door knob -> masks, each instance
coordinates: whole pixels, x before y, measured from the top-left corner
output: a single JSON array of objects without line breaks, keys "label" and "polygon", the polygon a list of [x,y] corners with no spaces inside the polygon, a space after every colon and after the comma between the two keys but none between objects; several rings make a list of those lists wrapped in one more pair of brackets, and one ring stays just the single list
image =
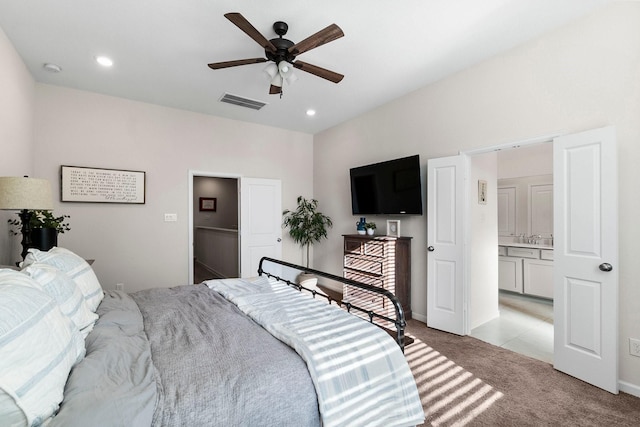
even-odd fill
[{"label": "door knob", "polygon": [[432,246],[428,246],[427,250],[430,252],[432,252],[436,249]]},{"label": "door knob", "polygon": [[281,238],[277,238],[277,242],[281,242],[283,240]]},{"label": "door knob", "polygon": [[599,265],[599,269],[604,272],[607,272],[612,271],[613,268],[611,264],[607,263],[603,263]]}]

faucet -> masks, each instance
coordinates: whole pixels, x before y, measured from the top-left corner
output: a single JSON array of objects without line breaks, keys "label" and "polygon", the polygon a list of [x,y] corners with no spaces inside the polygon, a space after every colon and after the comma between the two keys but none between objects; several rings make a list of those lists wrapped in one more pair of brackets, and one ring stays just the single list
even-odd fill
[{"label": "faucet", "polygon": [[530,235],[527,239],[527,243],[530,244],[538,244],[541,238],[541,235],[537,234],[539,235]]}]

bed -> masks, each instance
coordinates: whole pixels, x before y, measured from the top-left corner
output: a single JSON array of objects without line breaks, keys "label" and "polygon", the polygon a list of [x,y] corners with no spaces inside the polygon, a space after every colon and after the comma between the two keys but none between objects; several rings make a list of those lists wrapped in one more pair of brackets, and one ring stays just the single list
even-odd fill
[{"label": "bed", "polygon": [[[402,309],[392,294],[385,295],[396,308],[396,316],[381,315],[349,305],[337,306],[322,293],[300,286],[290,277],[305,268],[269,258],[261,260],[258,277],[247,279],[223,279],[165,289],[151,289],[130,294],[119,291],[102,291],[90,266],[78,256],[60,247],[46,252],[31,250],[20,271],[0,270],[0,420],[2,425],[91,426],[182,426],[186,425],[317,426],[404,426],[420,424],[425,418],[414,380],[403,355],[404,323]],[[370,321],[380,320],[397,328],[392,333],[348,313],[360,311]],[[311,270],[327,280],[344,281],[341,277]],[[371,291],[366,284],[347,283]]]}]

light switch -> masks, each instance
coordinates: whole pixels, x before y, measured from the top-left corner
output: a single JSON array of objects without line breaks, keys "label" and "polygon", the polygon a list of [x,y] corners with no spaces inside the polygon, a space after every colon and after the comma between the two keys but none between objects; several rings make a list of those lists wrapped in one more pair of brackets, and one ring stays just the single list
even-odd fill
[{"label": "light switch", "polygon": [[177,214],[173,213],[165,213],[164,216],[164,221],[167,222],[176,222],[177,220]]}]

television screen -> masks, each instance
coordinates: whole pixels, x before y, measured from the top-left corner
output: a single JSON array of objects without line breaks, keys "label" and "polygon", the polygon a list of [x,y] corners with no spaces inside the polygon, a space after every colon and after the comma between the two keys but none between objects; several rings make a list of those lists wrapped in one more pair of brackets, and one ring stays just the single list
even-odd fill
[{"label": "television screen", "polygon": [[397,214],[422,215],[422,197],[419,156],[412,156],[350,169],[351,192],[352,202],[352,211],[353,215],[376,214]]}]

